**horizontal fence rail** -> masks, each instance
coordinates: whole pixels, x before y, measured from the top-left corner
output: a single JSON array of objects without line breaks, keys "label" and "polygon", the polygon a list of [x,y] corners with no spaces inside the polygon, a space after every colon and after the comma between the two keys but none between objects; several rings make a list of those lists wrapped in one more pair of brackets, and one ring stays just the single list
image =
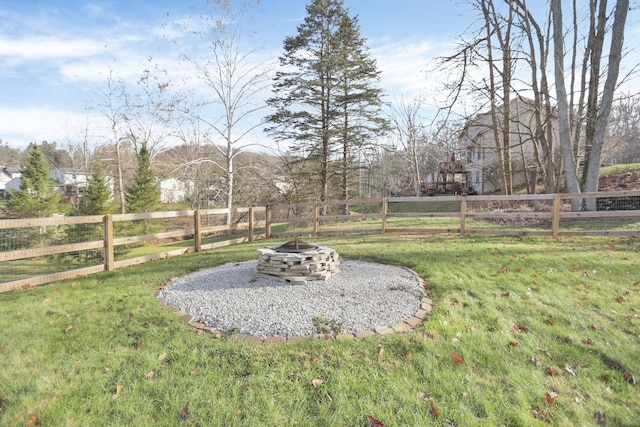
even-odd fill
[{"label": "horizontal fence rail", "polygon": [[[0,220],[0,292],[23,288],[115,269],[163,258],[267,238],[386,233],[425,234],[443,233],[536,236],[640,236],[640,191],[542,195],[397,197],[329,201],[227,209],[186,210],[146,213],[47,218],[9,219]],[[573,211],[571,205],[590,206],[591,210]]]}]

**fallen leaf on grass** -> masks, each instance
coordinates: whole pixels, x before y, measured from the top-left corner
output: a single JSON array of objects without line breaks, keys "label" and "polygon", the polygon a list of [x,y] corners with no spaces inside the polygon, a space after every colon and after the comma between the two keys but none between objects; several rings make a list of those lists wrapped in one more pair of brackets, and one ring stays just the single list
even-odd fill
[{"label": "fallen leaf on grass", "polygon": [[147,378],[153,378],[155,376],[155,372],[153,371],[151,371],[146,373],[143,375]]},{"label": "fallen leaf on grass", "polygon": [[519,345],[519,343],[514,341],[510,341],[510,346],[514,347],[518,347]]},{"label": "fallen leaf on grass", "polygon": [[122,384],[118,384],[116,388],[116,393],[111,397],[114,398],[114,399],[119,397],[122,391],[123,387],[123,385]]},{"label": "fallen leaf on grass", "polygon": [[548,351],[545,349],[539,349],[539,351],[542,355],[543,354],[552,359],[553,358],[549,351]]},{"label": "fallen leaf on grass", "polygon": [[69,325],[64,331],[65,334],[69,332],[73,329],[73,325]]},{"label": "fallen leaf on grass", "polygon": [[555,374],[555,372],[553,368],[551,367],[547,367],[546,370],[549,375],[554,376]]},{"label": "fallen leaf on grass", "polygon": [[545,401],[551,405],[553,405],[557,396],[557,393],[548,391],[545,394],[544,399],[545,397]]},{"label": "fallen leaf on grass", "polygon": [[540,359],[535,356],[532,356],[530,360],[536,366],[540,366],[542,363]]},{"label": "fallen leaf on grass", "polygon": [[564,343],[570,343],[571,341],[572,340],[568,337],[564,336],[557,336],[556,339]]},{"label": "fallen leaf on grass", "polygon": [[589,326],[588,324],[588,329],[592,330],[596,330],[598,328],[595,325],[591,324]]},{"label": "fallen leaf on grass", "polygon": [[186,405],[183,409],[180,414],[180,418],[183,422],[184,421],[190,416],[190,408],[189,404],[186,404]]},{"label": "fallen leaf on grass", "polygon": [[370,415],[367,415],[368,421],[369,419],[370,426],[375,427],[385,427],[385,423],[383,422],[379,419]]},{"label": "fallen leaf on grass", "polygon": [[6,396],[0,396],[0,411],[1,413],[4,409],[4,405],[7,400]]},{"label": "fallen leaf on grass", "polygon": [[520,332],[527,333],[531,330],[528,327],[520,325],[514,324],[512,329],[513,329],[514,332],[518,333]]},{"label": "fallen leaf on grass", "polygon": [[553,319],[552,317],[548,317],[546,320],[547,323],[551,325],[554,323]]},{"label": "fallen leaf on grass", "polygon": [[37,420],[38,419],[34,416],[32,416],[28,419],[27,424],[30,425],[41,425],[41,422]]},{"label": "fallen leaf on grass", "polygon": [[452,360],[457,363],[460,364],[464,363],[464,360],[458,355],[456,353],[452,353],[451,356]]},{"label": "fallen leaf on grass", "polygon": [[166,359],[167,355],[168,354],[164,352],[162,353],[158,356],[158,360],[162,360]]},{"label": "fallen leaf on grass", "polygon": [[551,420],[550,416],[547,412],[536,407],[532,409],[532,413],[533,415],[536,419],[540,419],[546,422],[551,422]]},{"label": "fallen leaf on grass", "polygon": [[575,371],[567,364],[564,365],[564,370],[572,375],[576,375]]},{"label": "fallen leaf on grass", "polygon": [[624,379],[628,382],[632,384],[636,384],[636,380],[634,376],[632,375],[627,371],[626,370],[623,374]]},{"label": "fallen leaf on grass", "polygon": [[431,411],[433,415],[436,419],[439,418],[440,414],[440,413],[432,399],[429,400]]},{"label": "fallen leaf on grass", "polygon": [[622,296],[618,296],[616,299],[617,302],[620,303],[624,302],[627,300]]},{"label": "fallen leaf on grass", "polygon": [[312,384],[314,387],[318,387],[323,384],[324,384],[325,381],[324,380],[319,378],[316,378],[312,380]]},{"label": "fallen leaf on grass", "polygon": [[603,412],[601,411],[596,411],[598,412],[594,413],[594,417],[596,421],[597,424],[603,424],[605,421],[605,417]]},{"label": "fallen leaf on grass", "polygon": [[589,338],[587,338],[586,343],[588,345],[593,345],[593,341]]}]

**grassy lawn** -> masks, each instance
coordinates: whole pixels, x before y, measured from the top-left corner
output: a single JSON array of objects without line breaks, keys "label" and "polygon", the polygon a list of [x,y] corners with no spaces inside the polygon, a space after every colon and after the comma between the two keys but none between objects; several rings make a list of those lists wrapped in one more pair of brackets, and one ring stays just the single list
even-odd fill
[{"label": "grassy lawn", "polygon": [[634,170],[640,170],[640,163],[633,164],[623,164],[611,166],[601,167],[600,170],[600,176],[609,176],[615,173],[621,173]]},{"label": "grassy lawn", "polygon": [[316,340],[293,344],[250,344],[197,331],[159,304],[153,293],[171,278],[202,268],[255,258],[255,249],[266,243],[245,244],[162,260],[129,268],[0,295],[0,425],[87,426],[113,425],[208,426],[370,426],[369,415],[390,426],[463,425],[595,425],[602,417],[607,426],[632,426],[640,419],[640,394],[634,381],[639,378],[640,318],[640,271],[638,267],[640,240],[627,238],[568,238],[564,239],[469,236],[391,236],[372,235],[331,237],[308,240],[334,246],[343,257],[408,266],[422,276],[434,301],[434,311],[421,326],[412,332],[349,342]]}]

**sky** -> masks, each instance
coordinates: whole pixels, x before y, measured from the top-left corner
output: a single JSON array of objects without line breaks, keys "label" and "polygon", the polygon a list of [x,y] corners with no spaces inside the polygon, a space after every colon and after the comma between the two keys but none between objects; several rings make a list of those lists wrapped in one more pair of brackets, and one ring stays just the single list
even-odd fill
[{"label": "sky", "polygon": [[[98,120],[92,94],[105,87],[108,73],[112,72],[125,80],[135,81],[150,57],[164,68],[178,74],[185,71],[173,42],[180,37],[177,27],[186,22],[193,22],[194,6],[201,7],[207,0],[27,0],[0,0],[0,140],[11,147],[24,148],[31,142],[54,141],[62,145],[81,139],[86,126]],[[389,97],[437,97],[440,82],[434,70],[435,58],[453,52],[457,37],[477,22],[477,17],[463,0],[344,0],[351,16],[357,15],[361,32],[381,73],[380,86]],[[261,0],[250,26],[256,31],[261,56],[274,59],[282,54],[283,39],[293,36],[306,15],[306,0]]]},{"label": "sky", "polygon": [[[135,80],[150,56],[168,67],[178,62],[178,52],[168,40],[177,23],[193,18],[193,6],[203,4],[206,0],[110,0],[106,1],[50,0],[0,0],[0,140],[13,148],[25,148],[30,142],[55,141],[62,145],[82,137],[84,126],[93,120],[92,93],[105,85],[110,70],[122,77]],[[351,16],[358,15],[361,32],[382,72],[380,86],[391,96],[414,96],[428,84],[425,70],[434,57],[442,54],[469,20],[460,15],[464,9],[456,6],[456,0],[344,0]],[[283,39],[296,34],[296,29],[306,15],[305,0],[262,0],[251,23],[261,44],[261,55],[274,58],[282,54]]]}]

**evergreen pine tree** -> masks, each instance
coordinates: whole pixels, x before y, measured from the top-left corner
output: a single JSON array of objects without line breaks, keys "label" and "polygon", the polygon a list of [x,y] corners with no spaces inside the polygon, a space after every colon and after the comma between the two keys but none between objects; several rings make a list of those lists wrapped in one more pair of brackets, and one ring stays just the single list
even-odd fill
[{"label": "evergreen pine tree", "polygon": [[156,184],[154,175],[151,166],[150,154],[147,148],[146,143],[142,143],[140,151],[138,155],[138,165],[134,176],[132,185],[127,191],[125,196],[127,211],[131,213],[142,212],[152,212],[158,207],[160,200],[160,192],[159,188]]},{"label": "evergreen pine tree", "polygon": [[[284,69],[276,74],[272,98],[267,101],[276,111],[265,119],[273,125],[266,130],[278,140],[293,141],[292,150],[301,153],[300,157],[312,164],[312,168],[307,167],[302,170],[315,170],[320,180],[319,199],[326,200],[329,195],[333,159],[339,143],[344,157],[342,168],[345,179],[352,159],[352,144],[361,144],[368,135],[383,128],[384,120],[378,119],[381,93],[375,86],[378,76],[375,61],[369,57],[364,39],[360,37],[357,20],[350,18],[342,0],[312,0],[307,7],[307,15],[296,36],[286,38],[284,44],[284,54],[279,60]],[[343,184],[343,194],[348,195],[347,186]]]},{"label": "evergreen pine tree", "polygon": [[59,211],[61,195],[55,190],[53,181],[50,175],[50,169],[43,159],[43,154],[39,146],[33,144],[30,148],[30,152],[22,167],[22,172],[20,189],[11,193],[7,206],[12,215],[20,218],[37,217],[48,217]]},{"label": "evergreen pine tree", "polygon": [[[352,195],[350,189],[350,179],[352,172],[360,165],[354,165],[356,150],[372,144],[371,140],[376,136],[386,132],[389,127],[388,120],[384,118],[381,110],[382,100],[382,90],[378,87],[380,72],[377,68],[376,62],[369,54],[365,39],[361,38],[357,17],[352,18],[345,14],[341,20],[337,36],[336,57],[336,74],[338,83],[336,101],[341,114],[339,138],[339,144],[341,148],[341,196],[343,200],[348,200]],[[345,214],[348,214],[348,206],[344,205]]]},{"label": "evergreen pine tree", "polygon": [[78,211],[79,215],[89,215],[110,214],[115,211],[115,205],[113,199],[113,194],[107,183],[103,171],[101,161],[96,161],[91,175],[88,180],[87,188],[79,204]]}]

